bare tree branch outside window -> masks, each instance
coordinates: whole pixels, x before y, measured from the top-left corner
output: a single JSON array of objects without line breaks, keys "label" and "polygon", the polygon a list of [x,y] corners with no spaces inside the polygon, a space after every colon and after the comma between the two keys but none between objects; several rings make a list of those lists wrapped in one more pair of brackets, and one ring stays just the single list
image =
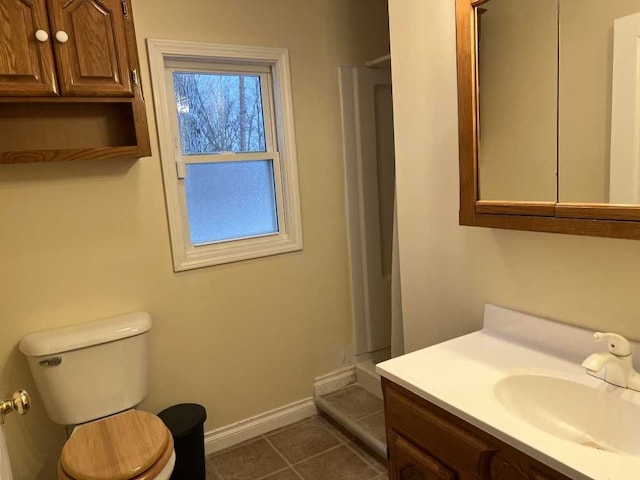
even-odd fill
[{"label": "bare tree branch outside window", "polygon": [[173,75],[178,114],[181,147],[183,154],[213,153],[220,152],[258,152],[266,150],[260,80],[259,76],[245,75],[183,73],[177,72]]}]

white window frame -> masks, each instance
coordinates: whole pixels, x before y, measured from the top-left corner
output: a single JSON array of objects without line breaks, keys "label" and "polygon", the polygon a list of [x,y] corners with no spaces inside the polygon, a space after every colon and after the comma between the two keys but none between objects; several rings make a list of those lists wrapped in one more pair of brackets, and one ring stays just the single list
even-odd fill
[{"label": "white window frame", "polygon": [[[147,43],[164,184],[170,231],[174,270],[180,271],[301,250],[303,246],[293,111],[288,49],[195,43],[190,42],[148,39]],[[231,71],[249,71],[260,75],[263,90],[266,146],[267,153],[220,153],[208,155],[182,155],[177,136],[176,102],[173,93],[172,71],[192,71],[200,68],[204,71],[222,71],[226,68]],[[206,163],[271,159],[273,167],[279,231],[273,234],[223,241],[196,246],[191,243],[184,187],[185,163]],[[266,122],[267,115],[274,121]],[[274,127],[268,133],[269,123]]]}]

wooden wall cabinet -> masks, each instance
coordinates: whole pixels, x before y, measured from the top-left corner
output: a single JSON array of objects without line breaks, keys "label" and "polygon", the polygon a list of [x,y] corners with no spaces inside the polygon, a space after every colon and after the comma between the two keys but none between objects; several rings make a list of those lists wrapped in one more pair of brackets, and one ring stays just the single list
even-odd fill
[{"label": "wooden wall cabinet", "polygon": [[16,163],[40,161],[138,157],[150,155],[149,135],[143,95],[139,79],[139,63],[130,0],[0,0],[0,133],[0,163]]},{"label": "wooden wall cabinet", "polygon": [[565,476],[479,429],[423,399],[383,377],[382,381],[384,396],[387,440],[389,451],[389,464],[390,480],[571,480]]}]

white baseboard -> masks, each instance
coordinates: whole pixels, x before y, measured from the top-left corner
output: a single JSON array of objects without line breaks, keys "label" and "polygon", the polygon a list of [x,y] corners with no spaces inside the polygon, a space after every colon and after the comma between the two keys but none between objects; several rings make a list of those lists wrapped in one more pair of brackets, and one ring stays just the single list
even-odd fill
[{"label": "white baseboard", "polygon": [[278,428],[283,427],[317,414],[314,399],[310,397],[275,409],[258,415],[205,433],[204,437],[205,451],[207,455],[235,445]]},{"label": "white baseboard", "polygon": [[344,367],[328,374],[318,377],[314,379],[314,396],[317,397],[331,393],[356,382],[356,369],[354,365],[349,365],[351,366]]},{"label": "white baseboard", "polygon": [[[205,451],[207,455],[241,443],[252,438],[291,424],[317,414],[314,398],[309,397],[238,422],[206,432],[204,436]],[[325,395],[356,382],[356,370],[355,366],[351,365],[314,379],[314,396]]]}]

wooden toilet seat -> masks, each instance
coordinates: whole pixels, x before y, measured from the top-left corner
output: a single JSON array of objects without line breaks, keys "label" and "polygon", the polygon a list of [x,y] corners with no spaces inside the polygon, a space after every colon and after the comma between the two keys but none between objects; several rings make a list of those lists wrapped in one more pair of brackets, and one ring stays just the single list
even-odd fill
[{"label": "wooden toilet seat", "polygon": [[58,480],[151,480],[165,467],[173,452],[173,437],[162,421],[156,415],[136,410],[132,410],[85,425],[74,433],[64,446],[58,465]]}]

